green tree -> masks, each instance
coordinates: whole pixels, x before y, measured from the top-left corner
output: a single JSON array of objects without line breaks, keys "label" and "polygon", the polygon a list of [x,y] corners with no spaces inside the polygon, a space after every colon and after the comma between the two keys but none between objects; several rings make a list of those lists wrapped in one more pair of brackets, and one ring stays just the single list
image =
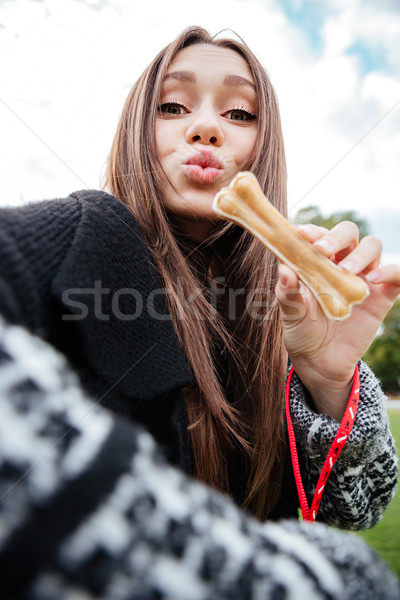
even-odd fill
[{"label": "green tree", "polygon": [[384,320],[381,328],[367,352],[363,357],[365,361],[371,368],[380,380],[385,391],[389,393],[398,393],[400,389],[400,297],[395,303]]},{"label": "green tree", "polygon": [[318,206],[311,205],[299,210],[294,218],[293,223],[296,225],[310,223],[330,229],[340,222],[346,220],[354,222],[358,226],[360,233],[360,239],[369,234],[369,227],[367,221],[359,217],[357,213],[351,210],[347,211],[335,212],[328,216],[322,215]]}]

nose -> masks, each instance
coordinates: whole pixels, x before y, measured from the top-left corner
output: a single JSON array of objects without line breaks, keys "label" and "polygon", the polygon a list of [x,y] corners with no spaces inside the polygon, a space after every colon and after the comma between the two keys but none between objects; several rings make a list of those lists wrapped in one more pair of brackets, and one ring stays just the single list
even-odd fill
[{"label": "nose", "polygon": [[209,145],[220,146],[223,142],[224,137],[218,116],[214,111],[212,107],[209,106],[205,107],[201,107],[199,110],[192,114],[193,118],[188,126],[186,133],[186,139],[188,143],[198,142],[205,145]]}]

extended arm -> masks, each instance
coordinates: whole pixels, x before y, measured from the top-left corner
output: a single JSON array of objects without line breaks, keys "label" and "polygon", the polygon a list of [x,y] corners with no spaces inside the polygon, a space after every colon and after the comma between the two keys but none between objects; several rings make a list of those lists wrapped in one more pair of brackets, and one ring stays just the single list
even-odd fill
[{"label": "extended arm", "polygon": [[46,337],[46,329],[51,321],[52,298],[51,293],[51,282],[60,265],[67,255],[78,223],[81,217],[81,204],[75,199],[71,197],[64,199],[32,203],[19,208],[0,209],[0,313],[13,323],[20,324],[42,337]]},{"label": "extended arm", "polygon": [[0,569],[2,573],[2,594],[7,597],[52,598],[76,597],[121,599],[172,598],[176,599],[271,598],[287,596],[295,600],[310,598],[392,600],[400,597],[395,579],[369,548],[358,538],[329,529],[326,525],[291,522],[261,524],[247,517],[230,501],[165,464],[148,434],[100,409],[84,397],[74,375],[67,370],[64,360],[47,345],[18,327],[8,327],[0,320]]}]

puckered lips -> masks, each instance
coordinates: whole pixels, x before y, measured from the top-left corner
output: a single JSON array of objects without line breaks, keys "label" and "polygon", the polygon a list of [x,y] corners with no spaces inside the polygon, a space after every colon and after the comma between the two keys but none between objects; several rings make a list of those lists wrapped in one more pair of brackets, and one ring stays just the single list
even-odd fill
[{"label": "puckered lips", "polygon": [[220,158],[216,156],[213,152],[206,150],[201,150],[187,157],[184,163],[184,168],[188,178],[195,183],[202,184],[210,184],[214,182],[223,171],[224,167],[223,163]]}]

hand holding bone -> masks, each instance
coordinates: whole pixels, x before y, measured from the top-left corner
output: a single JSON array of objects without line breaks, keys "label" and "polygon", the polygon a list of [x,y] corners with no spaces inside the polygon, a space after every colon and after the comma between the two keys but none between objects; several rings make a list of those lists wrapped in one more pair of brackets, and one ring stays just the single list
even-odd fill
[{"label": "hand holding bone", "polygon": [[[400,265],[379,266],[382,246],[380,240],[370,235],[358,242],[358,231],[355,225],[349,222],[340,223],[330,231],[314,225],[307,226],[310,232],[298,231],[267,201],[252,173],[239,173],[228,187],[221,190],[215,198],[213,208],[218,215],[248,230],[266,246],[284,263],[279,269],[279,278],[275,290],[281,311],[284,341],[294,368],[313,398],[316,409],[340,420],[347,401],[355,364],[364,354],[373,340],[381,324],[400,292]],[[329,259],[332,255],[338,264]],[[300,287],[300,280],[306,284]]]}]

